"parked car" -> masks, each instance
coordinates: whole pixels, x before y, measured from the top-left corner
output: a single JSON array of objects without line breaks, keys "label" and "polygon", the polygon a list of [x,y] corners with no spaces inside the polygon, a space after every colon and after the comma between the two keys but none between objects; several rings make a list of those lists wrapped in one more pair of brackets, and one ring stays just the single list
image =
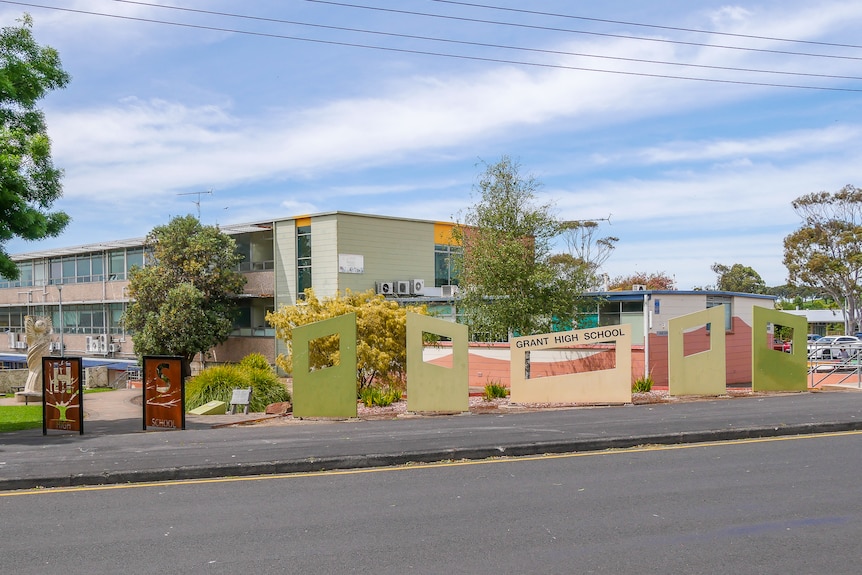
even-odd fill
[{"label": "parked car", "polygon": [[808,357],[811,359],[838,359],[841,355],[841,349],[847,350],[849,356],[856,356],[862,349],[862,339],[852,336],[843,335],[845,336],[824,336],[808,344]]},{"label": "parked car", "polygon": [[807,337],[807,341],[810,343],[819,340],[822,336],[818,334],[808,334]]},{"label": "parked car", "polygon": [[782,351],[788,353],[792,351],[792,341],[782,341],[778,340],[780,341],[775,341],[773,345],[773,349],[777,351]]}]

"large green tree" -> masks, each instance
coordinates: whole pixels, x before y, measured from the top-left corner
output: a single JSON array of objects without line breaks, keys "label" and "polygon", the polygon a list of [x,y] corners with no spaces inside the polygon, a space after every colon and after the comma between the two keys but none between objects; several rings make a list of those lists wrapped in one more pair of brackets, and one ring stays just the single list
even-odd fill
[{"label": "large green tree", "polygon": [[65,87],[71,78],[63,69],[57,51],[49,47],[40,46],[32,36],[32,19],[25,13],[18,26],[5,27],[0,30],[0,276],[16,280],[20,272],[5,250],[5,243],[14,237],[33,240],[59,235],[69,221],[68,215],[60,211],[50,212],[52,205],[62,194],[61,178],[63,172],[55,167],[52,160],[50,142],[43,113],[36,105],[49,91]]},{"label": "large green tree", "polygon": [[803,225],[784,239],[784,263],[788,270],[788,279],[791,284],[809,287],[837,302],[844,303],[845,328],[849,334],[859,331],[862,326],[862,310],[860,306],[860,279],[862,275],[862,191],[848,184],[837,192],[831,193],[823,191],[802,196],[793,201],[792,206],[803,221]]},{"label": "large green tree", "polygon": [[[538,202],[537,194],[542,184],[533,177],[522,175],[518,163],[506,156],[496,163],[486,164],[474,189],[478,196],[474,204],[466,210],[455,234],[463,249],[457,263],[461,289],[458,308],[475,336],[503,340],[509,333],[526,334],[546,332],[571,325],[580,295],[596,282],[597,267],[594,260],[585,259],[585,254],[603,254],[613,246],[614,238],[607,238],[591,252],[577,238],[593,237],[593,226],[574,226],[555,217],[550,204]],[[569,252],[554,253],[553,240],[568,230],[579,234]]]},{"label": "large green tree", "polygon": [[715,262],[711,267],[712,271],[717,274],[716,285],[716,289],[722,291],[757,294],[766,294],[768,290],[766,284],[760,275],[751,267],[736,263],[731,266]]},{"label": "large green tree", "polygon": [[232,330],[236,311],[235,296],[242,291],[246,279],[236,269],[243,256],[237,253],[234,240],[214,226],[204,226],[192,215],[172,219],[167,225],[154,228],[147,236],[145,266],[131,270],[128,294],[131,302],[124,316],[125,326],[133,332],[135,353],[139,355],[180,355],[190,361],[197,352],[205,352],[227,340]]}]

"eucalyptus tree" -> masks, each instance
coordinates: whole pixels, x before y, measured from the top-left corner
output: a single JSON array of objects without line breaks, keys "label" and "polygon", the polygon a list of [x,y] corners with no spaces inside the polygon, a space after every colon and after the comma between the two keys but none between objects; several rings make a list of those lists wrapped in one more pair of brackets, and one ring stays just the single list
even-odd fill
[{"label": "eucalyptus tree", "polygon": [[862,324],[862,310],[860,306],[860,280],[862,276],[862,191],[848,184],[837,192],[831,193],[823,191],[802,196],[793,201],[792,206],[803,221],[803,225],[784,239],[784,263],[788,271],[788,279],[791,284],[811,288],[837,302],[842,303],[845,317],[845,328],[849,334],[859,331]]}]

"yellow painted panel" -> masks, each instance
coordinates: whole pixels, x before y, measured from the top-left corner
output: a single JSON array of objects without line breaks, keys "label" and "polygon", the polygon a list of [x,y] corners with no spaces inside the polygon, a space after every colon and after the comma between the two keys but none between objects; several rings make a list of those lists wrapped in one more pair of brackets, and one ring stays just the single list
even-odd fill
[{"label": "yellow painted panel", "polygon": [[[668,338],[669,394],[674,395],[726,395],[726,363],[725,318],[724,304],[693,313],[670,319],[668,323]],[[711,323],[709,350],[686,357],[684,353],[684,335],[687,330],[705,325]]]},{"label": "yellow painted panel", "polygon": [[[587,403],[591,404],[614,403],[631,403],[631,326],[626,324],[511,338],[510,343],[510,400],[515,403]],[[526,352],[566,347],[581,344],[616,342],[616,365],[612,369],[526,379],[524,369]]]},{"label": "yellow painted panel", "polygon": [[453,237],[453,231],[456,225],[452,223],[436,222],[434,225],[434,240],[435,244],[452,245],[457,245],[457,243]]},{"label": "yellow painted panel", "polygon": [[[407,312],[407,407],[410,412],[469,412],[468,332],[468,326],[436,318]],[[450,338],[452,344],[453,360],[451,368],[431,364],[423,361],[423,333],[430,333]]]}]

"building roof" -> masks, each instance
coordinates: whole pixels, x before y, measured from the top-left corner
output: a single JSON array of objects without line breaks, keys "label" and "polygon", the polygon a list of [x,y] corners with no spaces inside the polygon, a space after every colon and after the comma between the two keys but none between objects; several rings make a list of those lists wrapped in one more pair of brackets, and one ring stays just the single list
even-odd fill
[{"label": "building roof", "polygon": [[774,295],[710,290],[615,290],[613,291],[605,291],[584,293],[586,296],[603,298],[612,301],[631,301],[642,300],[646,294],[650,299],[655,296],[668,295],[688,295],[738,297],[744,297],[776,301],[779,297]]},{"label": "building roof", "polygon": [[[94,252],[107,251],[144,246],[145,237],[124,239],[28,252],[11,255],[12,260],[18,262],[51,258]],[[224,225],[217,224],[218,229],[229,235],[258,232],[271,229],[276,221],[291,221],[299,218],[335,215],[343,215],[419,222],[426,223],[439,223],[435,221],[360,213],[353,212],[332,211],[279,218],[271,220]]]},{"label": "building roof", "polygon": [[844,316],[842,310],[838,309],[827,309],[825,310],[819,309],[817,310],[781,310],[789,314],[807,317],[806,318],[809,323],[844,323]]}]

